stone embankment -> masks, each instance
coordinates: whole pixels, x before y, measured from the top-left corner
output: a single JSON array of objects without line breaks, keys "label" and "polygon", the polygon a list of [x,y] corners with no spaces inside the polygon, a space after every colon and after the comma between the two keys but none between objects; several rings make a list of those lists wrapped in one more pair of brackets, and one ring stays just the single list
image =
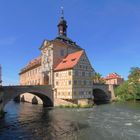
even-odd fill
[{"label": "stone embankment", "polygon": [[4,92],[0,91],[0,119],[3,118],[5,113],[4,114],[3,107],[3,93]]}]

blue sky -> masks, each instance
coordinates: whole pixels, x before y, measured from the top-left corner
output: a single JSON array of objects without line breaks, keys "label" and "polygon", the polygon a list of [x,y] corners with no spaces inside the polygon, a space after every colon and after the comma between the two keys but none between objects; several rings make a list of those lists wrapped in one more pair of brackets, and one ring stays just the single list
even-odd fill
[{"label": "blue sky", "polygon": [[71,1],[65,0],[0,0],[0,63],[3,69],[3,78],[4,84],[18,84],[19,79],[18,74],[21,68],[28,63],[28,61],[36,57],[40,54],[39,48],[42,43],[43,39],[54,39],[57,35],[57,26],[60,16],[60,8],[63,4],[65,11],[65,18],[68,23],[68,37],[76,41],[78,45],[85,49],[92,64],[95,70],[100,73],[104,76],[111,72],[116,72],[126,78],[129,72],[131,66],[140,66],[140,8],[140,0],[69,0]]}]

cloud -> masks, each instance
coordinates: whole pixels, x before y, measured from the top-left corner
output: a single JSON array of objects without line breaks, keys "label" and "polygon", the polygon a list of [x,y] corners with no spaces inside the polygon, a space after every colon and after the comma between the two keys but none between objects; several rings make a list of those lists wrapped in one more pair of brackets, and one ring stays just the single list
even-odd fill
[{"label": "cloud", "polygon": [[0,38],[0,45],[12,45],[16,42],[17,38],[15,37],[8,37],[6,38]]}]

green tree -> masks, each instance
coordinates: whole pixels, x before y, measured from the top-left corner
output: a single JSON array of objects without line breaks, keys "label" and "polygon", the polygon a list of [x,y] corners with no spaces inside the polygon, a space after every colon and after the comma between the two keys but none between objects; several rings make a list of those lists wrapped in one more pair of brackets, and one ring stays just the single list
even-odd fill
[{"label": "green tree", "polygon": [[132,67],[130,70],[130,75],[129,73],[128,79],[130,82],[134,82],[135,84],[140,82],[140,68],[138,67]]},{"label": "green tree", "polygon": [[93,77],[93,82],[96,83],[105,83],[104,79],[103,79],[101,74],[99,73],[95,73],[95,75]]},{"label": "green tree", "polygon": [[130,71],[130,73],[128,77],[128,80],[123,83],[123,84],[116,88],[115,93],[117,97],[119,100],[124,100],[122,101],[127,100],[133,100],[140,99],[140,68],[136,67],[132,67]]}]

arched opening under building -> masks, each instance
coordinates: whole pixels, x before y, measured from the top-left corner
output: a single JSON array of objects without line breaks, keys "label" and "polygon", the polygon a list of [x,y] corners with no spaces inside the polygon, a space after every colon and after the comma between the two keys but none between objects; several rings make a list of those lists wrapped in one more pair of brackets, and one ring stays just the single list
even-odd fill
[{"label": "arched opening under building", "polygon": [[103,90],[99,89],[94,89],[93,92],[94,99],[94,103],[98,105],[100,104],[104,104],[109,103],[109,97],[108,96]]},{"label": "arched opening under building", "polygon": [[44,106],[45,107],[53,107],[53,103],[51,99],[45,95],[44,95],[40,93],[32,92],[28,92],[30,93],[22,93],[12,99],[16,102],[28,102],[32,104],[40,104]]}]

